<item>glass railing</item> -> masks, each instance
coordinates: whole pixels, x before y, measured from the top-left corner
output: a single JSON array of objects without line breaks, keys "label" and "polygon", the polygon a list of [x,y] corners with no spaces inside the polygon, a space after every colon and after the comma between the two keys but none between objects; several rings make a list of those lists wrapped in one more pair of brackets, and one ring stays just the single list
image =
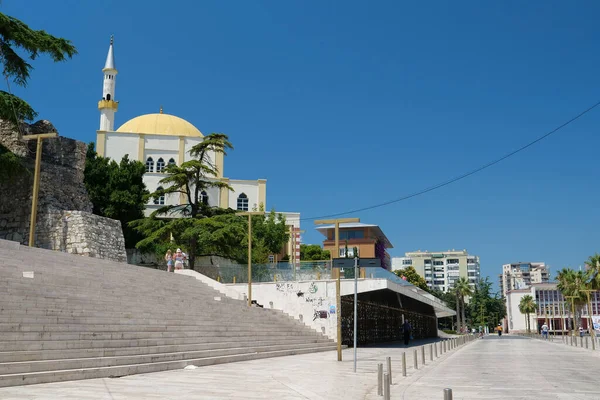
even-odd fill
[{"label": "glass railing", "polygon": [[[251,273],[253,282],[301,281],[306,280],[312,280],[331,279],[331,261],[309,261],[297,263],[295,270],[291,263],[281,263],[252,264]],[[248,283],[248,266],[239,264],[220,264],[218,265],[200,265],[195,268],[196,271],[222,283]]]}]

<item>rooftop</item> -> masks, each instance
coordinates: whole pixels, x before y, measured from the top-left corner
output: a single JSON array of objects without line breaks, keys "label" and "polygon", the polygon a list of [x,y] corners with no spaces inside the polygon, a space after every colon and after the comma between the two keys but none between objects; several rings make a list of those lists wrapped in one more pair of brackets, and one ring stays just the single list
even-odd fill
[{"label": "rooftop", "polygon": [[[373,224],[357,223],[339,223],[339,230],[346,229],[369,228],[375,231],[375,236],[383,239],[385,243],[386,248],[393,248],[393,246],[389,240],[378,225]],[[335,229],[335,225],[323,225],[315,227],[317,228],[315,229],[325,236],[327,236],[327,231],[331,229]]]}]

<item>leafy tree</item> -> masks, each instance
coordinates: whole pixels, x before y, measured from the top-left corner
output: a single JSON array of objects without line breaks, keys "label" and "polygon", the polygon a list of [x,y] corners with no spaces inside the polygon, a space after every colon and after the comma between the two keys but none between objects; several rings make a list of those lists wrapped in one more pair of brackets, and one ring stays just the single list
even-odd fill
[{"label": "leafy tree", "polygon": [[94,149],[94,143],[90,143],[87,150],[84,174],[84,182],[93,206],[93,213],[99,215],[121,221],[125,240],[126,248],[132,248],[141,239],[140,235],[128,226],[129,222],[143,218],[146,201],[149,194],[143,182],[143,176],[146,168],[142,162],[129,160],[126,154],[119,163],[108,158],[99,157]]},{"label": "leafy tree", "polygon": [[521,298],[519,305],[519,311],[526,316],[526,328],[528,333],[532,332],[531,331],[530,322],[530,317],[529,319],[530,314],[535,312],[537,307],[536,303],[531,295],[526,295]]},{"label": "leafy tree", "polygon": [[[7,81],[11,80],[17,85],[23,87],[27,85],[33,66],[18,54],[13,48],[23,49],[31,61],[41,54],[47,54],[56,62],[70,58],[78,52],[69,40],[55,37],[42,30],[33,30],[20,20],[0,13],[0,57],[3,67],[3,74]],[[0,90],[0,119],[11,122],[17,128],[22,121],[32,121],[38,114],[26,101],[8,92]],[[25,170],[22,159],[14,154],[4,147],[0,147],[0,164],[2,168],[0,172],[0,180],[6,181],[12,176]]]},{"label": "leafy tree", "polygon": [[462,314],[460,329],[466,328],[467,324],[466,319],[466,313],[465,309],[466,307],[465,302],[465,298],[471,296],[473,292],[466,277],[461,277],[456,281],[455,288],[458,299],[457,300],[461,307]]},{"label": "leafy tree", "polygon": [[300,244],[300,260],[305,261],[312,260],[310,261],[315,261],[330,260],[331,256],[329,250],[324,250],[320,245],[312,244]]},{"label": "leafy tree", "polygon": [[600,254],[597,253],[587,259],[585,262],[587,269],[587,273],[591,289],[598,290],[600,289]]},{"label": "leafy tree", "polygon": [[413,266],[409,266],[403,269],[394,271],[395,274],[410,283],[428,292],[430,290],[424,278],[418,274]]}]

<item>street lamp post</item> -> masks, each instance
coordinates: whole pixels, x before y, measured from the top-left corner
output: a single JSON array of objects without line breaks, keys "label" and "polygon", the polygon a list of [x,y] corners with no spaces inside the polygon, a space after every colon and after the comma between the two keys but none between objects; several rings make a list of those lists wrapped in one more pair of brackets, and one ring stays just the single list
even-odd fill
[{"label": "street lamp post", "polygon": [[251,212],[247,211],[245,212],[239,212],[235,214],[237,215],[244,216],[248,215],[248,306],[251,306],[252,302],[252,275],[251,277],[252,269],[252,262],[251,258],[252,252],[252,238],[251,219],[252,215],[264,215],[264,212],[259,211],[257,212]]},{"label": "street lamp post", "polygon": [[34,248],[35,240],[35,233],[37,214],[37,209],[39,193],[40,172],[41,166],[42,140],[49,138],[54,138],[59,135],[55,132],[50,133],[36,134],[24,136],[24,140],[37,140],[36,153],[32,199],[29,238],[29,246]]},{"label": "street lamp post", "polygon": [[[337,326],[337,353],[338,361],[342,361],[342,353],[341,344],[342,340],[341,323],[341,284],[340,271],[337,272],[336,289],[336,304]],[[323,225],[334,224],[335,228],[334,235],[335,247],[334,251],[339,255],[339,227],[340,223],[356,223],[360,222],[360,218],[340,218],[342,219],[320,220],[313,221],[317,225]],[[333,271],[333,260],[334,256],[332,251],[330,255],[332,263],[332,273]]]},{"label": "street lamp post", "polygon": [[592,315],[592,306],[590,293],[597,291],[592,289],[589,289],[585,290],[581,290],[586,293],[587,297],[588,307],[588,328],[590,331],[590,335],[592,339],[592,349],[595,350],[595,332],[593,324]]},{"label": "street lamp post", "polygon": [[565,297],[570,299],[571,300],[572,310],[573,319],[572,326],[572,336],[575,336],[575,318],[576,318],[575,314],[574,299],[579,297],[577,296],[565,296]]}]

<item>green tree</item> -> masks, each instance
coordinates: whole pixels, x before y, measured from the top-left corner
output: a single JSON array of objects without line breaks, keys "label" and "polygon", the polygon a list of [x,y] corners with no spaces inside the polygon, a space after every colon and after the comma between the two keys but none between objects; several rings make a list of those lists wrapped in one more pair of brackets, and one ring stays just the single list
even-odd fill
[{"label": "green tree", "polygon": [[142,162],[130,160],[126,154],[119,163],[108,158],[99,157],[94,148],[94,143],[90,143],[87,149],[84,176],[84,181],[88,194],[93,205],[93,213],[99,215],[121,221],[126,247],[133,248],[138,241],[142,239],[138,232],[129,227],[129,222],[143,218],[146,202],[149,194],[143,182],[143,176],[146,168]]},{"label": "green tree", "polygon": [[408,266],[406,268],[394,271],[396,275],[410,283],[428,292],[430,290],[424,278],[418,274],[413,266]]},{"label": "green tree", "polygon": [[330,260],[331,256],[329,250],[324,250],[320,245],[312,244],[300,244],[300,261],[315,261]]},{"label": "green tree", "polygon": [[[574,296],[572,300],[575,306],[575,314],[573,317],[573,322],[575,326],[580,326],[581,322],[577,314],[580,314],[583,307],[587,302],[587,296],[584,290],[589,289],[590,285],[588,281],[589,277],[587,273],[583,271],[576,271],[570,268],[563,268],[558,272],[557,279],[558,283],[557,287],[565,297],[570,296],[568,297]],[[567,300],[569,311],[571,308],[571,297]]]},{"label": "green tree", "polygon": [[591,289],[598,290],[600,289],[600,254],[597,253],[587,259],[585,262],[587,269],[587,273]]},{"label": "green tree", "polygon": [[179,165],[170,164],[165,169],[165,177],[159,181],[163,188],[151,194],[151,198],[158,198],[172,194],[183,197],[183,203],[176,205],[167,205],[156,210],[150,217],[131,222],[131,226],[147,237],[136,244],[137,248],[147,251],[155,251],[157,244],[170,242],[173,238],[173,244],[183,248],[187,252],[190,268],[194,269],[199,237],[205,225],[200,220],[231,213],[231,211],[209,206],[201,192],[212,188],[233,190],[228,184],[215,178],[218,174],[217,166],[211,157],[212,154],[220,153],[226,155],[228,149],[234,149],[226,134],[218,133],[212,133],[204,137],[203,141],[191,148],[190,153],[191,159]]},{"label": "green tree", "polygon": [[[0,57],[3,67],[3,74],[7,81],[11,80],[18,86],[25,87],[28,82],[33,66],[16,52],[15,48],[25,52],[28,60],[34,60],[41,54],[47,54],[56,62],[70,58],[78,52],[69,40],[55,37],[42,30],[33,30],[21,21],[13,17],[0,13]],[[32,121],[38,114],[26,101],[8,92],[0,90],[0,119],[11,122],[17,129],[23,121]],[[4,147],[0,147],[0,180],[6,181],[12,176],[25,170],[22,159],[14,154]]]},{"label": "green tree", "polygon": [[458,296],[458,301],[461,307],[461,320],[460,329],[462,330],[467,327],[465,308],[465,298],[471,296],[473,292],[466,277],[460,277],[455,284],[455,290]]},{"label": "green tree", "polygon": [[519,311],[526,316],[526,328],[528,333],[532,332],[531,331],[530,322],[530,314],[535,312],[537,308],[537,305],[531,295],[524,295],[521,299],[519,303]]}]

